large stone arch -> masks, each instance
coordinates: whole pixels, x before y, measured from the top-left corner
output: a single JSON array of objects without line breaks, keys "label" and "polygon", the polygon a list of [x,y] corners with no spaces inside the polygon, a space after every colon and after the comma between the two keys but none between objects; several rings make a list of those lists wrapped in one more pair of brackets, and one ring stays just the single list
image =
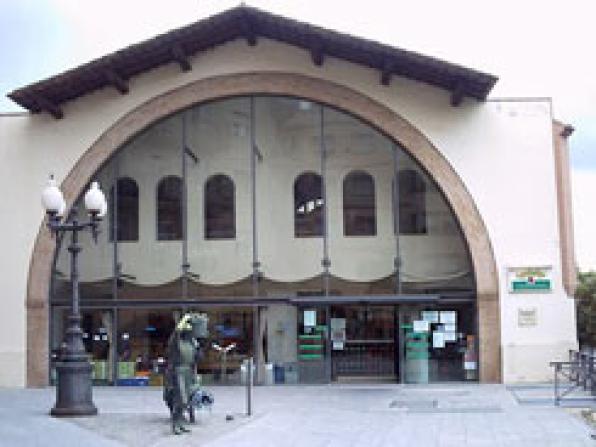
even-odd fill
[{"label": "large stone arch", "polygon": [[[113,153],[139,132],[159,119],[197,103],[243,94],[269,94],[299,96],[342,109],[364,120],[400,143],[432,176],[445,195],[459,221],[470,252],[476,280],[479,334],[480,378],[481,382],[497,382],[501,381],[500,316],[498,280],[495,258],[486,227],[472,197],[458,175],[448,162],[426,137],[416,128],[389,108],[350,88],[328,81],[296,74],[267,72],[226,75],[198,80],[151,99],[128,113],[107,130],[88,148],[61,184],[67,203],[73,203],[92,176]],[[48,383],[49,286],[55,242],[42,224],[35,242],[29,270],[26,304],[27,314],[27,386],[42,386]]]}]

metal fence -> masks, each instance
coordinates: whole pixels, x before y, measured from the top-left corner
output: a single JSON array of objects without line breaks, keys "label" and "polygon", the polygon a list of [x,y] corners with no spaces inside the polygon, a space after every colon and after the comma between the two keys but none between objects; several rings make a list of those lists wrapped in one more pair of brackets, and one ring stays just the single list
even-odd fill
[{"label": "metal fence", "polygon": [[596,397],[596,349],[592,348],[588,348],[580,351],[569,350],[569,360],[551,362],[550,364],[554,369],[554,404],[558,407],[564,398],[574,391],[579,390],[583,390],[589,392],[591,396]]}]

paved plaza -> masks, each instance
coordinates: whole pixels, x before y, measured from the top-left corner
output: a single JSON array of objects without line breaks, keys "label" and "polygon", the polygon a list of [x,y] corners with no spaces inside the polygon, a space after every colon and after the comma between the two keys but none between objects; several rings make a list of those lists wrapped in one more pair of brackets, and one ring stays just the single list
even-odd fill
[{"label": "paved plaza", "polygon": [[[62,447],[127,446],[252,446],[265,447],[306,446],[310,447],[327,446],[421,446],[521,446],[596,446],[596,442],[590,438],[591,430],[575,411],[552,406],[548,387],[513,388],[500,385],[441,385],[419,386],[381,384],[377,385],[338,385],[255,387],[253,396],[254,416],[245,416],[245,389],[241,387],[212,387],[216,402],[212,412],[201,412],[197,423],[189,435],[171,436],[167,411],[161,399],[161,388],[100,387],[94,389],[94,400],[100,412],[96,417],[72,419],[56,419],[47,415],[54,401],[54,389],[0,389],[0,446],[58,446]],[[234,420],[226,421],[226,415],[232,415]]]}]

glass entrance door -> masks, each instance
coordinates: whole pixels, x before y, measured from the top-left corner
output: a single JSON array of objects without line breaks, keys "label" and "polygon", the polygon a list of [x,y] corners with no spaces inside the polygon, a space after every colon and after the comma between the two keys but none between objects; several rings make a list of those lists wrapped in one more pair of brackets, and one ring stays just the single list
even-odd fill
[{"label": "glass entrance door", "polygon": [[332,379],[337,380],[355,378],[365,378],[371,380],[395,380],[397,371],[396,364],[397,355],[396,351],[395,310],[394,306],[353,305],[333,306],[331,310],[330,328],[332,356]]},{"label": "glass entrance door", "polygon": [[298,357],[298,372],[300,383],[324,383],[328,382],[327,339],[328,330],[327,323],[327,307],[320,306],[298,307],[298,341],[297,345]]},{"label": "glass entrance door", "polygon": [[434,383],[439,382],[477,380],[477,345],[476,314],[475,307],[470,304],[433,306],[423,305],[408,305],[400,306],[399,317],[399,347],[401,363],[400,375],[402,383]]}]

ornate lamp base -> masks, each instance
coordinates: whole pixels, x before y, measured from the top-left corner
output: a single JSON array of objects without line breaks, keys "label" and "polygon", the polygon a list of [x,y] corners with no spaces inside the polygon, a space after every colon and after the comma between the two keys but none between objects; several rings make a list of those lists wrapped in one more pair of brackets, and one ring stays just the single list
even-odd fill
[{"label": "ornate lamp base", "polygon": [[96,415],[98,412],[92,400],[92,390],[91,375],[92,367],[88,360],[78,361],[62,361],[56,363],[57,378],[56,391],[56,401],[55,406],[51,409],[50,414],[57,417],[80,416],[89,416]]}]

